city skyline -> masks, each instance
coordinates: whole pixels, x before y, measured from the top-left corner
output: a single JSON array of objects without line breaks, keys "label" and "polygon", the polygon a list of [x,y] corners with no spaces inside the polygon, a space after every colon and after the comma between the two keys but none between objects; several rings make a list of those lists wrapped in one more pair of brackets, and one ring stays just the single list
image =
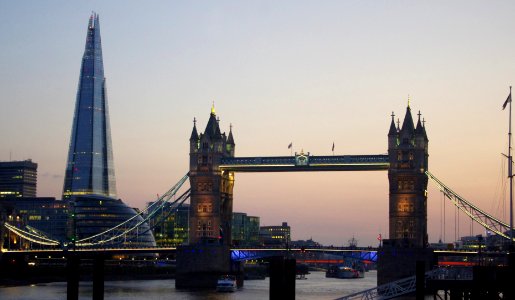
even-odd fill
[{"label": "city skyline", "polygon": [[[307,2],[262,3],[245,5],[227,2],[203,5],[157,2],[144,9],[138,5],[94,2],[83,5],[0,2],[0,15],[6,21],[0,35],[5,42],[2,46],[0,84],[4,93],[0,115],[0,160],[32,158],[39,166],[38,195],[60,197],[76,88],[77,64],[83,51],[84,21],[93,9],[102,16],[103,51],[109,85],[111,124],[119,197],[132,206],[140,208],[173,185],[188,169],[188,144],[193,118],[197,117],[199,129],[206,125],[213,100],[224,129],[232,123],[238,156],[290,155],[289,143],[293,143],[293,152],[302,150],[317,155],[330,155],[334,142],[336,154],[385,154],[392,109],[402,121],[409,93],[414,114],[421,110],[426,121],[429,141],[429,170],[460,194],[483,209],[498,216],[506,163],[500,153],[507,151],[507,112],[500,109],[515,78],[515,40],[509,36],[514,23],[508,12],[515,7],[511,2],[497,2],[495,6],[474,2],[439,3],[357,2],[315,4]],[[234,210],[260,216],[264,225],[274,225],[286,221],[292,225],[292,239],[313,238],[326,244],[344,244],[355,235],[362,245],[374,245],[378,234],[388,235],[388,188],[386,172],[336,173],[236,174]],[[428,228],[430,242],[438,241],[441,196],[430,182],[428,204]],[[461,236],[468,232],[469,223],[461,216]],[[448,205],[447,225],[453,222],[452,208]],[[453,231],[447,228],[446,241],[453,241]],[[483,232],[475,225],[475,232]]]}]

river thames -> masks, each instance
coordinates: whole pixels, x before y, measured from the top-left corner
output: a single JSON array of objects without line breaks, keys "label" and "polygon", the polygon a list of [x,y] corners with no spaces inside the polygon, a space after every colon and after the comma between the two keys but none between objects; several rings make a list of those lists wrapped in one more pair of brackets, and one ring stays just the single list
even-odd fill
[{"label": "river thames", "polygon": [[[217,300],[222,299],[246,299],[253,300],[269,298],[269,277],[264,280],[249,280],[244,282],[244,287],[233,293],[217,293],[213,291],[192,291],[176,290],[174,280],[107,281],[105,285],[105,299],[122,300],[128,300],[143,299],[147,300],[160,299],[178,299],[182,300],[203,299]],[[333,299],[369,288],[375,287],[377,282],[377,271],[370,271],[365,274],[365,278],[355,279],[345,279],[325,278],[325,272],[313,272],[307,276],[307,280],[296,280],[296,299],[304,300]],[[0,288],[0,300],[45,300],[66,299],[66,282],[55,282],[53,283],[37,284],[28,286],[6,287]],[[80,299],[92,299],[92,282],[80,282]]]}]

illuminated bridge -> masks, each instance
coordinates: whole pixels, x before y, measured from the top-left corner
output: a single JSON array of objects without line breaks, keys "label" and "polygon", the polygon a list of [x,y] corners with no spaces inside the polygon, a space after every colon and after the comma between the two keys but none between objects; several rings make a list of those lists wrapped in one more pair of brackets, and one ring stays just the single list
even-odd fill
[{"label": "illuminated bridge", "polygon": [[294,156],[256,157],[223,157],[219,166],[220,170],[239,172],[277,172],[312,171],[363,171],[388,170],[390,164],[388,160],[388,155],[384,154],[376,155],[354,155],[312,156],[308,154],[301,153]]}]

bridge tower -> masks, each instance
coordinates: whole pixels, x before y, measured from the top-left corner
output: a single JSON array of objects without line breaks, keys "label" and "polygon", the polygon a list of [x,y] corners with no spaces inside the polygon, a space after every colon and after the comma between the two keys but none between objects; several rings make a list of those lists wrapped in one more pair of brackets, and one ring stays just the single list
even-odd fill
[{"label": "bridge tower", "polygon": [[434,257],[431,249],[427,248],[428,239],[427,232],[427,189],[428,179],[425,173],[428,167],[428,140],[424,124],[419,113],[416,128],[414,125],[409,100],[402,126],[398,122],[396,127],[393,113],[388,138],[388,153],[390,166],[388,171],[389,185],[389,239],[384,241],[383,246],[378,252],[378,264],[377,283],[380,285],[414,275],[417,262],[421,261],[425,262],[425,267],[428,271],[434,264]]},{"label": "bridge tower", "polygon": [[421,115],[419,111],[416,128],[414,124],[409,103],[407,107],[402,127],[395,126],[393,113],[388,138],[388,151],[390,166],[388,173],[389,183],[389,242],[398,246],[421,248],[426,247],[428,241],[427,230],[427,189],[428,179],[425,173],[428,167],[428,140],[424,124],[420,119]]},{"label": "bridge tower", "polygon": [[234,172],[220,170],[221,159],[227,157],[234,157],[235,145],[231,127],[228,135],[221,132],[218,119],[213,105],[207,125],[203,133],[198,133],[195,119],[190,139],[190,168],[189,172],[190,184],[189,237],[189,245],[178,247],[177,252],[176,288],[214,288],[220,275],[227,274],[233,274],[242,280],[243,276],[241,268],[237,265],[233,265],[230,258],[231,230],[233,199]]},{"label": "bridge tower", "polygon": [[203,133],[198,134],[195,120],[190,140],[190,169],[189,174],[191,190],[190,205],[189,244],[206,243],[217,243],[225,245],[231,245],[231,229],[233,198],[234,172],[220,171],[219,167],[222,157],[234,157],[235,145],[231,127],[228,136],[220,131],[219,120],[216,116],[214,107],[212,107],[208,123]]}]

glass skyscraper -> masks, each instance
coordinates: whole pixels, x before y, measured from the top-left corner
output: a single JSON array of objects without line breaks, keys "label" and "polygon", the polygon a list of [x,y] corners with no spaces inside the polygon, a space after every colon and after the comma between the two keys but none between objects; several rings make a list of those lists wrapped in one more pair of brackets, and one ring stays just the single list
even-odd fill
[{"label": "glass skyscraper", "polygon": [[69,149],[63,192],[63,200],[78,195],[86,195],[91,194],[112,197],[116,197],[116,191],[114,170],[106,89],[106,81],[104,74],[99,21],[98,15],[93,13],[89,20],[85,50],[83,55],[76,101],[75,111]]}]

